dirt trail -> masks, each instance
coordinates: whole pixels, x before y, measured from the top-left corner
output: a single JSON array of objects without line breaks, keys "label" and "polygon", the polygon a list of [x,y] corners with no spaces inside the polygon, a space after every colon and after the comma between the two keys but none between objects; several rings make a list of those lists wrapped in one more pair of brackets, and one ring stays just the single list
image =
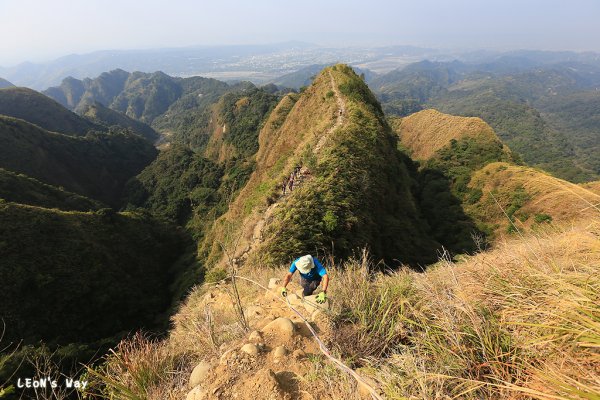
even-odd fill
[{"label": "dirt trail", "polygon": [[[280,298],[278,291],[280,283],[278,279],[272,278],[269,284],[269,290],[264,293],[260,290],[253,300],[243,308],[252,331],[239,340],[228,343],[219,357],[199,363],[190,376],[189,390],[186,400],[240,399],[255,400],[259,399],[290,400],[334,399],[336,394],[330,392],[325,381],[316,374],[314,360],[320,356],[319,349],[306,325]],[[300,297],[301,291],[300,287],[292,282],[289,287],[288,299],[293,306],[312,321],[312,325],[324,342],[329,342],[333,336],[332,326],[323,313],[330,306],[327,302],[318,309],[313,296],[307,296],[304,300]],[[215,289],[205,296],[205,304],[213,303],[215,307],[222,307],[228,296],[219,290]],[[370,398],[358,394],[354,399]]]},{"label": "dirt trail", "polygon": [[335,82],[335,80],[330,70],[328,72],[330,79],[332,90],[335,96],[338,105],[338,109],[336,115],[336,121],[334,125],[320,138],[315,148],[315,153],[320,151],[320,150],[326,142],[328,137],[337,129],[344,123],[344,119],[346,114],[346,105],[343,99]]}]

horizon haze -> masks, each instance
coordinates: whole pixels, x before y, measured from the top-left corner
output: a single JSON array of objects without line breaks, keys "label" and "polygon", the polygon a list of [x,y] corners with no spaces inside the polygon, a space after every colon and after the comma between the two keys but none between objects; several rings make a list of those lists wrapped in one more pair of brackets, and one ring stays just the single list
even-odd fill
[{"label": "horizon haze", "polygon": [[373,2],[336,0],[325,3],[310,0],[299,5],[265,0],[248,3],[232,0],[215,3],[200,3],[189,0],[176,0],[166,7],[159,0],[151,0],[143,4],[129,0],[91,0],[84,3],[71,0],[48,2],[33,0],[14,2],[1,0],[0,13],[5,17],[0,28],[0,35],[13,40],[0,42],[0,66],[9,67],[25,62],[46,62],[66,55],[91,53],[104,50],[134,50],[207,46],[262,44],[291,41],[299,41],[334,47],[405,45],[466,51],[481,49],[502,51],[522,49],[588,51],[600,51],[600,44],[594,39],[600,36],[600,27],[596,22],[600,9],[600,4],[591,0],[577,0],[570,2],[533,0],[525,3],[514,0],[481,2],[474,0],[459,0],[451,4],[437,0],[425,0],[418,3],[377,0]]}]

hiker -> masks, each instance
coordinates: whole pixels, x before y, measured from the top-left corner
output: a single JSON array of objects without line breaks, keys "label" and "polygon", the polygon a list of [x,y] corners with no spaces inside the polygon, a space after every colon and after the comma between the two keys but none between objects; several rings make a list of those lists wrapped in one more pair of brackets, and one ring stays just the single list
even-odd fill
[{"label": "hiker", "polygon": [[282,183],[282,194],[284,195],[286,194],[286,190],[288,183],[288,178],[286,177],[284,177]]},{"label": "hiker", "polygon": [[323,280],[323,291],[316,296],[316,302],[320,304],[325,302],[327,298],[326,292],[328,287],[329,279],[326,269],[323,266],[318,260],[310,255],[306,255],[297,259],[292,263],[290,268],[284,279],[281,291],[282,296],[287,296],[287,286],[291,280],[294,273],[298,270],[301,278],[301,285],[303,289],[303,296],[309,296],[315,291]]},{"label": "hiker", "polygon": [[293,174],[292,174],[289,179],[288,184],[289,190],[290,192],[293,191],[294,182],[294,178]]}]

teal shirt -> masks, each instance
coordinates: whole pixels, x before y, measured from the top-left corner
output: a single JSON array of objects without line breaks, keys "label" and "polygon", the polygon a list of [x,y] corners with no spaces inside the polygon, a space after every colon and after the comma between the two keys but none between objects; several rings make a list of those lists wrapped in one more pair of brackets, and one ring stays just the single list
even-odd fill
[{"label": "teal shirt", "polygon": [[[328,273],[321,263],[317,259],[313,257],[314,266],[308,274],[304,274],[299,271],[302,278],[312,281],[319,280]],[[291,265],[289,272],[293,273],[297,271],[296,263],[299,259],[298,257]]]}]

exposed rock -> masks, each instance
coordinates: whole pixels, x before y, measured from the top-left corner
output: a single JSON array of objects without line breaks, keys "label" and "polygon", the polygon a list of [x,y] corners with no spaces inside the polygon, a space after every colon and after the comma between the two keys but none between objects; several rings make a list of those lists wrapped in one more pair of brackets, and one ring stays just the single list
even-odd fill
[{"label": "exposed rock", "polygon": [[231,349],[229,350],[228,350],[221,355],[219,362],[222,365],[226,365],[229,359],[235,357],[235,350]]},{"label": "exposed rock", "polygon": [[268,287],[269,289],[273,289],[277,288],[280,284],[281,280],[277,278],[272,278],[269,280]]},{"label": "exposed rock", "polygon": [[263,328],[263,332],[267,334],[274,334],[278,336],[283,339],[293,337],[296,329],[294,323],[290,319],[281,317],[276,319],[268,324]]},{"label": "exposed rock", "polygon": [[296,294],[292,293],[289,293],[287,297],[291,305],[294,306],[302,304],[302,300]]},{"label": "exposed rock", "polygon": [[212,301],[215,297],[213,293],[211,292],[207,292],[203,299],[206,304],[212,302]]},{"label": "exposed rock", "polygon": [[242,346],[242,348],[240,350],[245,353],[249,355],[254,357],[258,355],[259,351],[258,347],[254,344],[249,343]]},{"label": "exposed rock", "polygon": [[242,395],[242,399],[286,400],[292,399],[288,393],[285,393],[281,386],[276,374],[270,369],[261,369],[244,384],[244,391],[248,393],[247,395]]},{"label": "exposed rock", "polygon": [[187,394],[186,399],[187,400],[202,400],[205,396],[205,392],[200,386],[196,386]]},{"label": "exposed rock", "polygon": [[257,331],[252,331],[254,332],[251,332],[248,338],[249,341],[253,343],[258,343],[262,341],[262,337],[261,333]]},{"label": "exposed rock", "polygon": [[319,316],[322,315],[322,311],[318,309],[314,311],[313,311],[311,315],[311,319],[312,321],[316,321]]},{"label": "exposed rock", "polygon": [[272,350],[272,354],[275,358],[279,358],[284,357],[287,353],[287,349],[284,347],[286,346],[279,346]]},{"label": "exposed rock", "polygon": [[210,372],[212,366],[208,363],[203,361],[196,365],[193,370],[190,376],[188,384],[189,388],[194,388],[203,383],[206,378]]},{"label": "exposed rock", "polygon": [[246,308],[245,313],[246,317],[251,318],[257,318],[264,315],[265,311],[262,307],[258,306],[252,305]]},{"label": "exposed rock", "polygon": [[275,293],[275,292],[270,290],[265,292],[265,298],[272,301],[277,301],[277,300],[280,295],[279,293]]},{"label": "exposed rock", "polygon": [[309,314],[312,314],[315,310],[320,309],[330,310],[329,309],[330,305],[329,304],[329,300],[327,300],[323,303],[319,305],[316,301],[316,295],[312,295],[304,297],[303,305],[306,310]]}]

